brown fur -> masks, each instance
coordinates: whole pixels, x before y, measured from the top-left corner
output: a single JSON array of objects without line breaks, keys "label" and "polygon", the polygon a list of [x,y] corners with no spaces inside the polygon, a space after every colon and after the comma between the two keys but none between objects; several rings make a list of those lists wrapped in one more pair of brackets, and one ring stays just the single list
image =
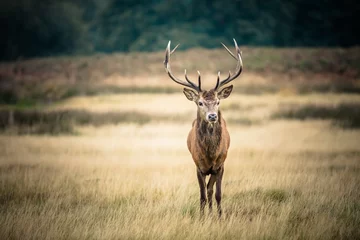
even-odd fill
[{"label": "brown fur", "polygon": [[[177,46],[172,50],[170,48],[170,40],[167,46],[165,53],[164,65],[167,73],[172,80],[178,84],[185,86],[183,92],[187,99],[194,102],[198,106],[197,119],[193,122],[193,126],[188,136],[187,142],[188,148],[197,167],[197,174],[200,190],[200,205],[201,215],[203,216],[206,199],[206,190],[210,212],[212,208],[212,201],[213,187],[216,182],[216,192],[215,197],[217,204],[219,216],[221,216],[221,186],[224,169],[224,163],[227,156],[227,152],[230,144],[230,137],[226,127],[225,121],[222,117],[220,111],[218,110],[221,99],[225,99],[232,93],[233,85],[221,88],[238,77],[241,73],[243,68],[241,55],[242,54],[234,38],[236,51],[236,55],[231,52],[224,44],[222,44],[231,56],[235,58],[238,62],[237,67],[233,76],[229,71],[229,76],[220,82],[220,72],[218,72],[218,76],[216,84],[214,88],[208,91],[201,90],[201,78],[199,70],[198,86],[189,80],[185,69],[185,76],[186,82],[173,75],[170,66],[170,55],[176,50]],[[210,180],[206,183],[206,176],[210,174]]]},{"label": "brown fur", "polygon": [[228,149],[230,144],[230,137],[226,127],[226,121],[222,118],[220,110],[218,113],[219,120],[217,123],[211,124],[200,118],[199,114],[195,120],[192,128],[189,133],[187,141],[188,148],[196,165],[202,173],[207,174],[211,173],[211,171],[215,172],[221,167],[222,167],[226,158]]},{"label": "brown fur", "polygon": [[[230,137],[226,127],[226,123],[217,107],[217,103],[219,100],[217,91],[212,90],[199,93],[195,99],[194,94],[190,95],[189,92],[185,92],[189,99],[199,104],[200,99],[209,111],[217,110],[218,121],[209,123],[204,117],[204,113],[201,115],[202,107],[198,107],[197,118],[194,122],[187,139],[188,148],[197,167],[197,174],[200,190],[200,206],[201,216],[204,216],[204,210],[207,199],[209,204],[209,210],[212,211],[212,205],[213,187],[216,182],[216,189],[215,200],[216,198],[219,217],[222,213],[221,202],[221,186],[224,169],[224,163],[227,156],[227,152],[230,144]],[[226,96],[220,94],[222,98],[226,98],[231,93],[232,85]],[[206,184],[206,176],[210,174],[211,175],[209,180]]]},{"label": "brown fur", "polygon": [[[191,130],[188,136],[187,142],[188,148],[197,167],[197,174],[200,190],[200,206],[201,214],[203,217],[206,201],[208,200],[210,212],[212,209],[212,203],[213,187],[216,182],[216,192],[215,197],[217,202],[218,212],[220,217],[222,212],[221,207],[221,186],[224,169],[224,163],[227,156],[227,152],[230,144],[230,137],[226,127],[225,121],[222,117],[221,113],[218,108],[219,108],[220,100],[225,99],[229,96],[234,86],[231,85],[219,91],[213,89],[209,91],[193,92],[195,91],[185,88],[183,91],[188,100],[195,102],[198,109],[197,114],[197,118],[194,122]],[[210,174],[211,175],[209,180],[206,184],[206,176]],[[206,191],[207,193],[207,199],[206,198]]]},{"label": "brown fur", "polygon": [[216,94],[217,93],[213,90],[215,89],[210,89],[212,90],[202,92],[202,97],[206,100],[211,100],[215,98]]}]

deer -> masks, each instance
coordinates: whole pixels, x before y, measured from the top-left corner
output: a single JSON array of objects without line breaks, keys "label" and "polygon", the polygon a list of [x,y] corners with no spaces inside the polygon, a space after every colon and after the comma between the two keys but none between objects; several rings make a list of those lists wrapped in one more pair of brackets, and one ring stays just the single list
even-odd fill
[{"label": "deer", "polygon": [[[233,85],[222,87],[239,77],[243,70],[242,53],[239,48],[235,39],[234,40],[236,54],[232,53],[225,44],[221,43],[230,55],[237,61],[237,65],[234,74],[229,73],[225,79],[221,80],[220,71],[217,75],[217,79],[215,87],[207,91],[201,88],[201,76],[198,70],[198,83],[197,85],[188,78],[187,73],[185,68],[185,81],[178,78],[172,73],[170,63],[170,57],[178,47],[179,43],[172,51],[170,48],[171,41],[168,42],[165,53],[165,58],[164,62],[165,70],[169,77],[176,83],[186,87],[182,90],[187,99],[194,102],[197,106],[197,116],[193,123],[187,138],[187,146],[189,151],[196,166],[197,177],[200,190],[200,215],[204,217],[204,212],[207,200],[209,207],[209,212],[212,213],[212,202],[214,185],[216,182],[216,190],[215,197],[217,204],[218,217],[222,217],[222,209],[221,205],[222,195],[222,180],[224,172],[224,163],[227,157],[228,150],[230,145],[230,136],[224,119],[219,109],[220,101],[229,97],[233,89]],[[208,182],[206,184],[206,177],[210,175]]]}]

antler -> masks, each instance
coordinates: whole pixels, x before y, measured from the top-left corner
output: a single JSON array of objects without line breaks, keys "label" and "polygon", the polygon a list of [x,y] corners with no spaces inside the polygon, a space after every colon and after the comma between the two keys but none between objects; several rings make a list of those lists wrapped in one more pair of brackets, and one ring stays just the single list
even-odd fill
[{"label": "antler", "polygon": [[234,75],[231,75],[231,74],[230,70],[229,73],[228,77],[220,82],[220,72],[218,72],[218,76],[216,85],[214,89],[215,90],[230,82],[236,78],[241,74],[243,67],[242,59],[241,57],[242,53],[239,48],[235,39],[233,39],[235,46],[236,51],[236,55],[233,54],[225,45],[226,44],[221,43],[223,46],[231,56],[237,60],[237,66]]},{"label": "antler", "polygon": [[172,80],[179,84],[193,89],[197,91],[197,92],[201,92],[201,78],[199,70],[198,73],[198,86],[189,80],[188,76],[185,68],[185,80],[188,82],[185,82],[174,76],[172,72],[171,73],[170,60],[170,55],[175,52],[175,51],[179,45],[179,44],[171,51],[170,52],[170,47],[171,41],[169,41],[165,53],[165,58],[164,63],[165,69],[169,76]]}]

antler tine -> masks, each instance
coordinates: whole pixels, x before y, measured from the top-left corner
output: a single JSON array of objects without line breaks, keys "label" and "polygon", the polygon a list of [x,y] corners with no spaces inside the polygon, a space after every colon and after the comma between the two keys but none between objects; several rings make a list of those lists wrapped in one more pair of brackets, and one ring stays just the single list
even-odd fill
[{"label": "antler tine", "polygon": [[187,83],[174,76],[171,70],[170,63],[170,55],[175,52],[176,49],[178,48],[179,44],[171,51],[170,48],[171,41],[169,41],[165,53],[165,58],[164,63],[165,69],[171,79],[177,83],[186,87],[192,88],[193,89],[199,92],[201,92],[201,88],[200,75],[199,76],[199,86],[197,86],[192,82],[188,79],[185,68],[185,78],[187,82]]},{"label": "antler tine", "polygon": [[[185,78],[188,83],[194,87],[197,88],[198,86],[197,86],[192,82],[190,81],[187,75],[187,71],[185,68]],[[200,85],[199,84],[199,89],[200,89]]]},{"label": "antler tine", "polygon": [[[170,54],[174,53],[177,48],[178,48],[180,44],[177,44],[174,49],[170,52]],[[170,40],[169,42],[171,42]]]},{"label": "antler tine", "polygon": [[218,80],[214,90],[216,90],[226,84],[230,82],[236,78],[241,74],[243,67],[242,56],[241,58],[242,53],[239,48],[235,39],[233,39],[236,51],[236,55],[235,55],[222,43],[221,43],[230,55],[236,59],[237,61],[237,65],[235,73],[231,77],[231,73],[229,70],[229,74],[227,78],[223,80],[219,83],[220,79],[220,74],[218,74]]},{"label": "antler tine", "polygon": [[198,85],[200,92],[202,91],[201,88],[201,76],[200,71],[196,71],[198,72]]},{"label": "antler tine", "polygon": [[236,56],[230,51],[232,50],[229,50],[227,46],[223,43],[221,42],[222,45],[232,57],[236,60],[238,60]]},{"label": "antler tine", "polygon": [[220,70],[218,73],[217,82],[215,88],[214,87],[215,90],[218,89],[220,78]]}]

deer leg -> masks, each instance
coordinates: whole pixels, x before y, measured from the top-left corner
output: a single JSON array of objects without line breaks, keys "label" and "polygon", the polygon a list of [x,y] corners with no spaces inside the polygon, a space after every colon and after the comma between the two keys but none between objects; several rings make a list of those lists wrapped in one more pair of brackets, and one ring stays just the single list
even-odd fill
[{"label": "deer leg", "polygon": [[206,180],[206,175],[202,173],[198,168],[197,171],[197,176],[199,184],[200,190],[200,213],[202,217],[204,214],[204,210],[206,203],[206,183],[205,178]]},{"label": "deer leg", "polygon": [[216,181],[216,175],[211,175],[211,176],[208,182],[207,187],[207,195],[209,206],[209,210],[211,213],[212,209],[212,204],[213,188],[214,184]]},{"label": "deer leg", "polygon": [[215,198],[217,202],[217,207],[219,216],[220,218],[222,214],[221,201],[221,192],[222,180],[224,169],[223,165],[217,174],[216,177],[216,191]]}]

